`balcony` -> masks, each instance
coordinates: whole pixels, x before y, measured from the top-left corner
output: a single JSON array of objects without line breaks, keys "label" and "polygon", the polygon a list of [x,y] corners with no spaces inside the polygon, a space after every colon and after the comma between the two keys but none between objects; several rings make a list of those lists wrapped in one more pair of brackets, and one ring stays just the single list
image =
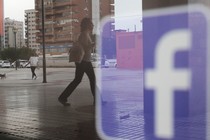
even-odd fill
[{"label": "balcony", "polygon": [[38,43],[42,43],[42,39],[36,39],[37,44]]},{"label": "balcony", "polygon": [[42,33],[41,32],[37,32],[36,35],[37,39],[42,36]]},{"label": "balcony", "polygon": [[67,35],[64,37],[60,37],[55,39],[55,42],[69,42],[71,38],[71,35]]},{"label": "balcony", "polygon": [[45,13],[45,15],[49,16],[50,15],[54,15],[53,10],[46,10]]},{"label": "balcony", "polygon": [[53,3],[51,4],[44,5],[45,9],[45,10],[50,9],[54,8],[53,7]]},{"label": "balcony", "polygon": [[[54,36],[54,33],[52,32],[45,32],[45,36]],[[37,35],[35,36],[42,37],[42,32],[39,32],[35,34]]]},{"label": "balcony", "polygon": [[54,14],[61,14],[65,12],[70,12],[72,10],[70,9],[61,9],[57,10],[54,10]]},{"label": "balcony", "polygon": [[72,15],[68,15],[66,16],[56,16],[55,19],[57,20],[68,19],[72,19]]},{"label": "balcony", "polygon": [[[45,43],[54,43],[54,39],[52,38],[45,38]],[[37,43],[42,43],[42,38],[38,38],[40,39],[36,39]]]},{"label": "balcony", "polygon": [[37,30],[38,30],[42,29],[42,25],[37,25],[35,26]]},{"label": "balcony", "polygon": [[52,21],[53,20],[53,16],[46,16],[45,21]]},{"label": "balcony", "polygon": [[58,7],[69,6],[76,6],[76,4],[71,3],[73,2],[67,1],[65,2],[54,2],[54,8]]},{"label": "balcony", "polygon": [[54,36],[54,33],[52,32],[47,32],[46,31],[45,36]]},{"label": "balcony", "polygon": [[28,15],[29,14],[25,14],[24,16],[27,20]]},{"label": "balcony", "polygon": [[54,43],[54,39],[52,38],[45,38],[45,43]]},{"label": "balcony", "polygon": [[45,28],[53,28],[53,23],[50,23],[46,24],[45,22]]},{"label": "balcony", "polygon": [[41,22],[41,20],[38,16],[35,21],[36,23]]},{"label": "balcony", "polygon": [[72,29],[67,29],[65,30],[56,30],[55,29],[54,34],[69,34],[71,30]]},{"label": "balcony", "polygon": [[68,27],[72,26],[72,23],[67,23],[65,24],[54,24],[54,28],[59,28],[66,27],[70,26]]}]

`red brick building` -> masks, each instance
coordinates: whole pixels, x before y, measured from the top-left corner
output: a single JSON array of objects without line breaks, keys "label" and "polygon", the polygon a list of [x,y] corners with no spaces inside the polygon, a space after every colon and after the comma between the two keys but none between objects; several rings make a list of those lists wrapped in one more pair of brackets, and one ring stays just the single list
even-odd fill
[{"label": "red brick building", "polygon": [[[97,19],[91,15],[95,15],[98,14],[98,20],[99,22],[105,16],[113,14],[114,10],[114,5],[113,7],[114,0],[104,0],[99,1],[98,7],[93,7],[95,1],[93,0],[44,0],[45,14],[45,37],[46,49],[46,53],[58,53],[67,52],[73,41],[76,39],[80,32],[80,22],[82,18],[87,17],[93,18],[93,20],[97,20]],[[42,45],[42,25],[41,10],[42,12],[41,5],[41,0],[35,0],[35,8],[37,12],[36,20],[37,28],[40,32],[37,35],[37,41],[41,43]],[[95,11],[95,13],[91,12]]]}]

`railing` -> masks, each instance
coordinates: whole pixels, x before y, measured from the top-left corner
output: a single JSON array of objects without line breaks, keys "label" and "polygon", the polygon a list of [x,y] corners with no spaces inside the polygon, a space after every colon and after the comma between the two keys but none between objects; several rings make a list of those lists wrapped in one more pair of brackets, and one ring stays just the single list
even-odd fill
[{"label": "railing", "polygon": [[47,15],[54,15],[53,10],[46,10],[45,13]]},{"label": "railing", "polygon": [[75,4],[71,3],[73,2],[67,1],[65,2],[54,2],[54,7],[68,6],[75,6]]},{"label": "railing", "polygon": [[55,8],[54,13],[55,14],[57,14],[62,13],[67,11],[71,11],[71,9],[66,9],[56,10]]},{"label": "railing", "polygon": [[61,38],[56,38],[55,41],[58,42],[70,42],[70,40],[71,36],[69,34],[69,36]]}]

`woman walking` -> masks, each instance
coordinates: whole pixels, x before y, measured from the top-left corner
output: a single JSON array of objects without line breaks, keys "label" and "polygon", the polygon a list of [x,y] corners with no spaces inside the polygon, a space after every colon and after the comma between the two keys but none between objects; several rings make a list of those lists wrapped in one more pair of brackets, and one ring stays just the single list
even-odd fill
[{"label": "woman walking", "polygon": [[80,83],[83,77],[84,73],[86,73],[88,77],[89,78],[91,91],[94,99],[94,105],[95,103],[95,89],[96,81],[95,74],[91,61],[91,53],[95,45],[92,41],[91,38],[91,36],[93,28],[93,24],[90,18],[83,18],[80,25],[81,31],[78,40],[80,44],[84,50],[85,53],[81,63],[75,63],[76,67],[75,73],[75,77],[74,79],[66,88],[61,94],[58,98],[58,100],[61,104],[65,106],[69,106],[70,104],[71,103],[67,103],[67,99],[72,93],[75,89]]}]

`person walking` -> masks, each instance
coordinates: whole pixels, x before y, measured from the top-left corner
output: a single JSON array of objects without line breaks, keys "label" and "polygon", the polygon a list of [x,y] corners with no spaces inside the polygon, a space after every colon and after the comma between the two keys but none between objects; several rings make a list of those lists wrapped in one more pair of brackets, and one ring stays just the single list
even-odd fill
[{"label": "person walking", "polygon": [[75,77],[73,81],[68,85],[58,98],[58,100],[61,104],[65,106],[69,106],[71,104],[67,102],[67,99],[72,93],[80,83],[82,80],[84,73],[86,73],[88,77],[90,82],[90,86],[94,101],[93,104],[95,104],[95,95],[96,79],[94,69],[91,62],[91,53],[94,47],[95,47],[95,43],[93,42],[92,42],[91,38],[93,27],[94,27],[92,22],[90,18],[86,18],[86,17],[82,19],[80,26],[80,34],[78,40],[80,44],[84,50],[85,53],[83,58],[81,62],[80,63],[76,62],[75,61],[76,68],[75,73]]},{"label": "person walking", "polygon": [[35,69],[37,68],[38,64],[38,57],[35,55],[34,55],[30,57],[29,61],[32,74],[32,79],[37,79],[37,74],[36,76]]}]

